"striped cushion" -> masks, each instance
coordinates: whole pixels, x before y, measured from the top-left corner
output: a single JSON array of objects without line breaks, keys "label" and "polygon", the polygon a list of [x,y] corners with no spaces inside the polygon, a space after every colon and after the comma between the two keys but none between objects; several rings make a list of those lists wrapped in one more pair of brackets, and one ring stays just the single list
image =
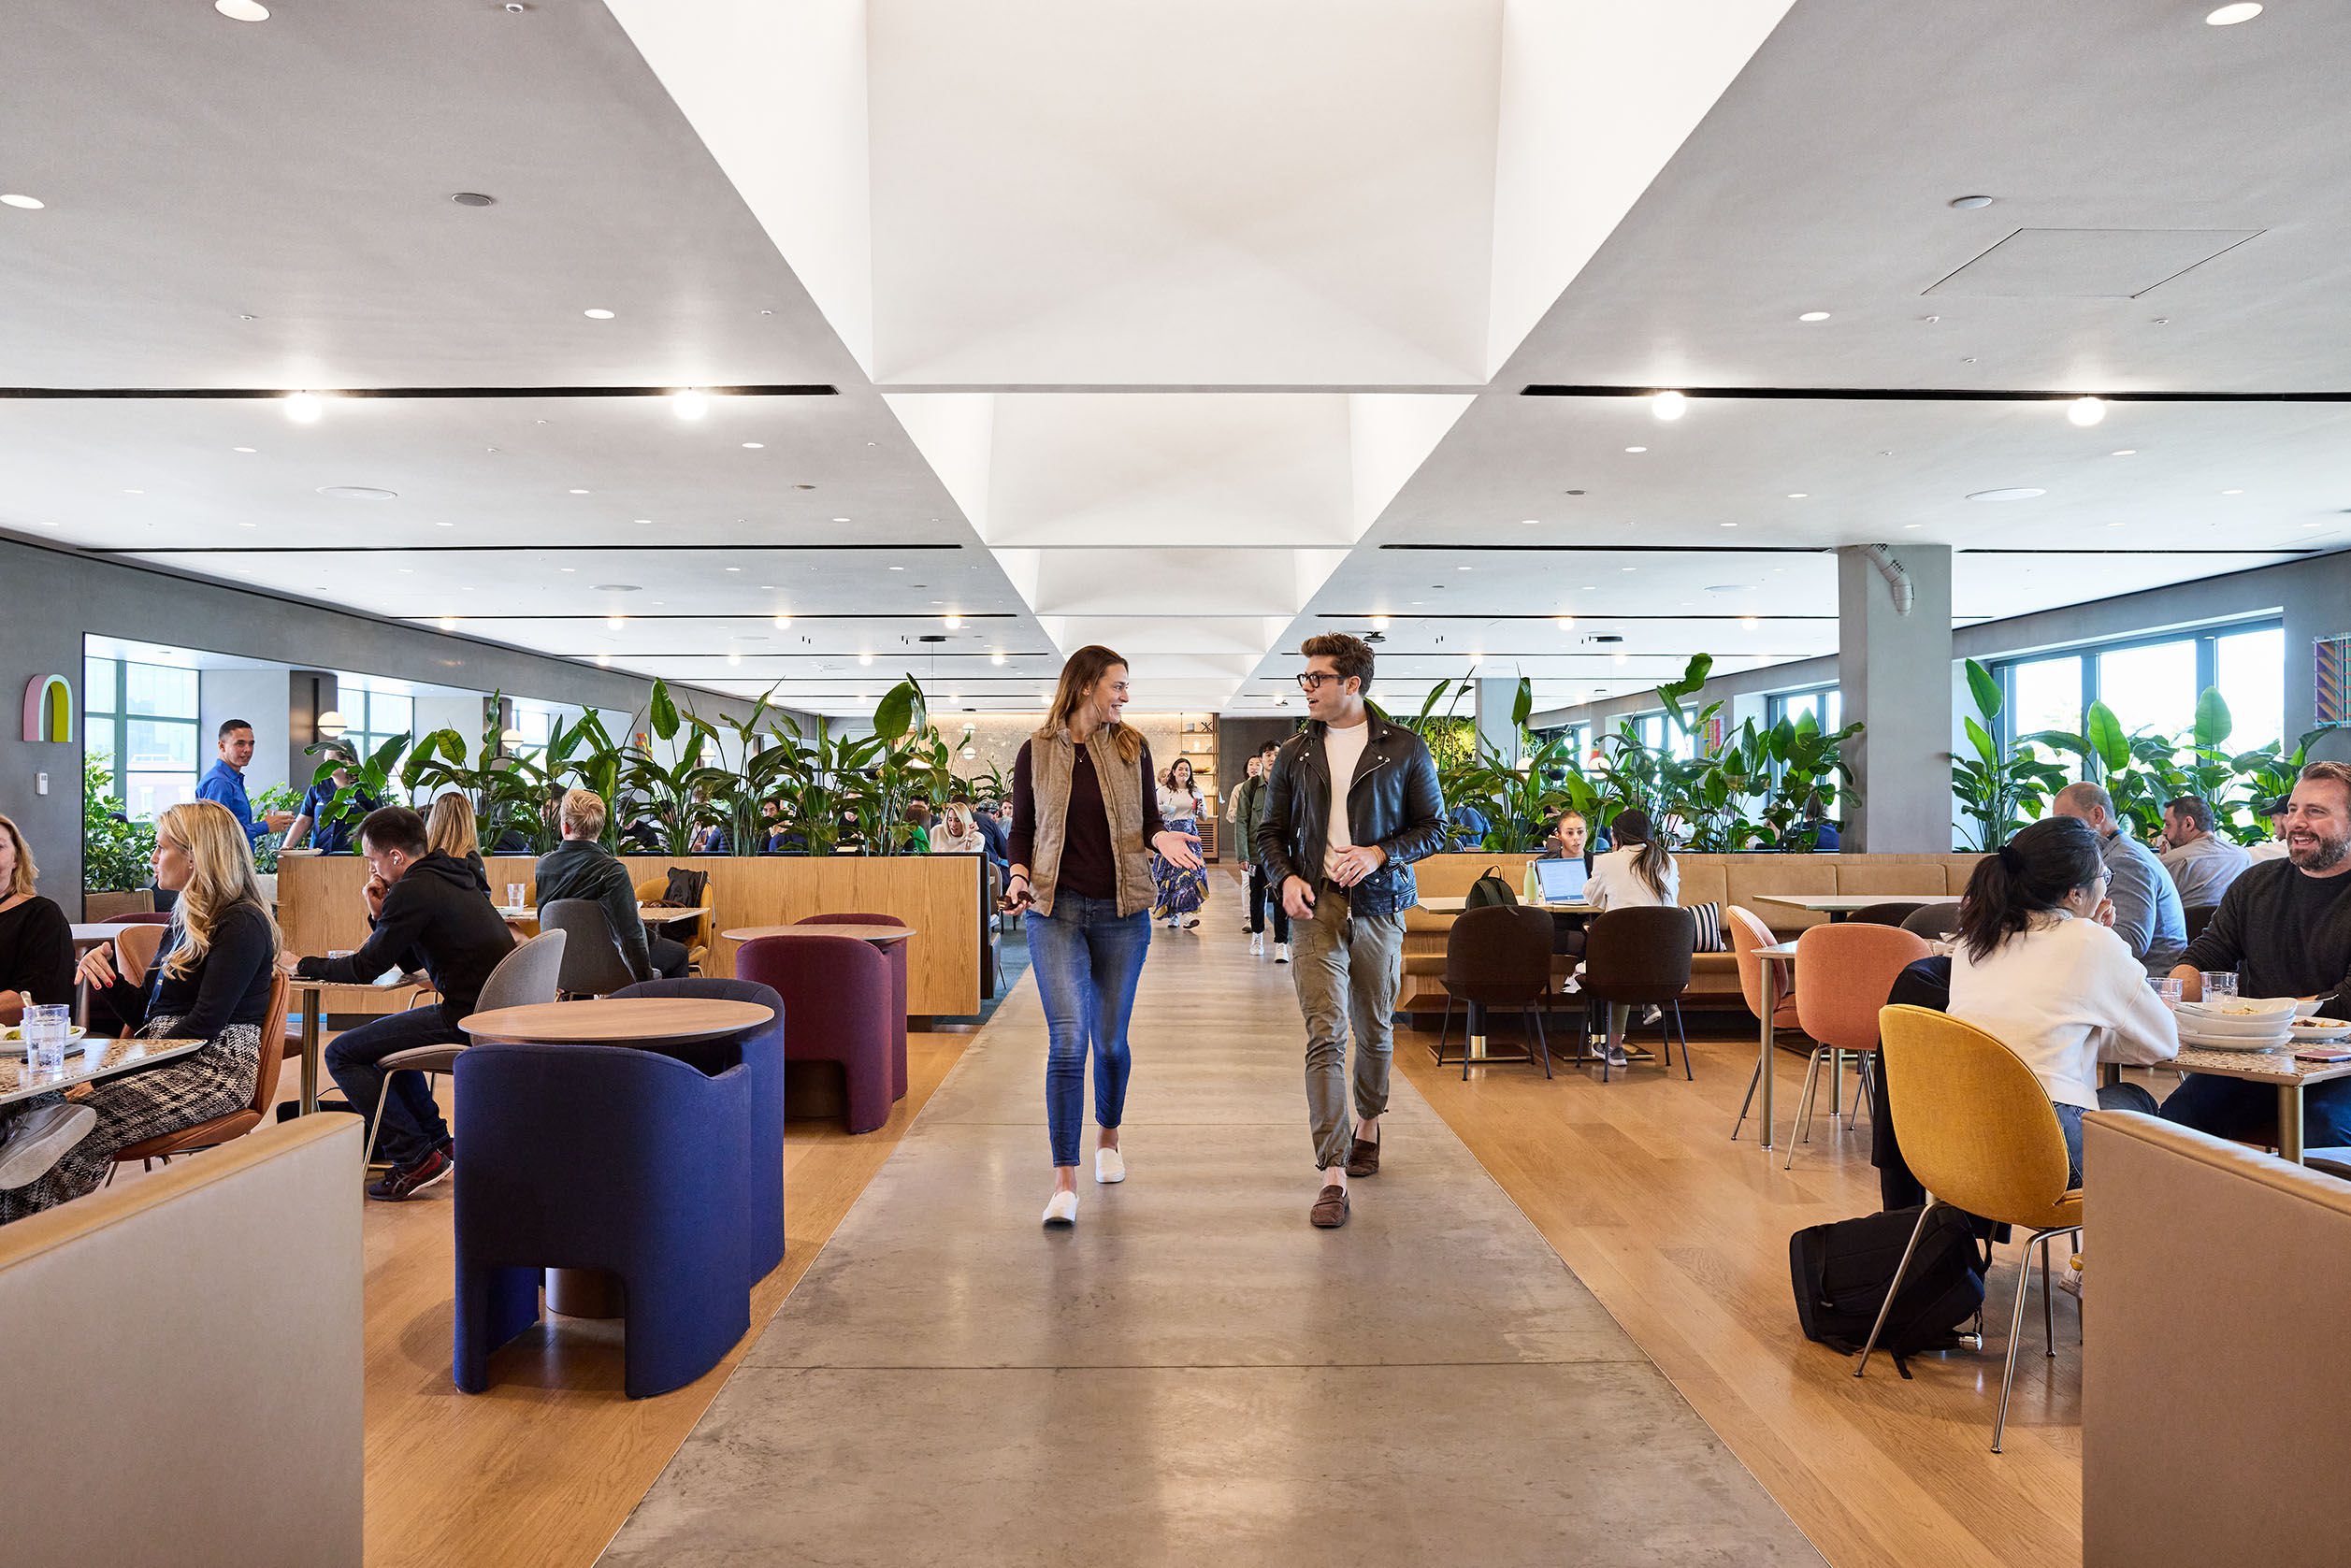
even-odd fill
[{"label": "striped cushion", "polygon": [[1730,951],[1730,945],[1724,928],[1723,905],[1719,902],[1709,902],[1690,907],[1695,922],[1695,940],[1694,951],[1700,953],[1715,953]]}]

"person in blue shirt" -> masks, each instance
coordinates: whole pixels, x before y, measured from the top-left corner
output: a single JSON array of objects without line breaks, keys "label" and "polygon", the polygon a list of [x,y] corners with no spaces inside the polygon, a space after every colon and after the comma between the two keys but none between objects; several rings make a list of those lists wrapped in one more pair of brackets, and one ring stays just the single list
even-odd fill
[{"label": "person in blue shirt", "polygon": [[1482,848],[1483,838],[1493,829],[1490,821],[1472,805],[1464,802],[1453,806],[1447,813],[1446,822],[1453,830],[1451,846],[1460,851],[1475,851]]},{"label": "person in blue shirt", "polygon": [[251,842],[257,843],[265,835],[285,831],[295,820],[291,813],[272,813],[257,822],[252,813],[243,776],[254,751],[254,733],[249,721],[234,718],[223,721],[217,735],[218,760],[198,784],[195,798],[219,803],[232,813]]},{"label": "person in blue shirt", "polygon": [[328,855],[345,853],[350,849],[356,823],[382,804],[363,792],[353,795],[341,820],[327,820],[326,814],[337,795],[353,783],[351,765],[354,758],[347,746],[339,743],[330,750],[338,763],[328,780],[313,784],[304,796],[284,839],[285,847],[300,847],[307,836],[310,846]]}]

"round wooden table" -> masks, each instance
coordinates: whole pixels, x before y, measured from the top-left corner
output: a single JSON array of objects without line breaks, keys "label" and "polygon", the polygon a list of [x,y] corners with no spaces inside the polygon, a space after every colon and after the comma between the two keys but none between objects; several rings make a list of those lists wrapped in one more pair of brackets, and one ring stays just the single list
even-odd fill
[{"label": "round wooden table", "polygon": [[[460,1021],[459,1029],[478,1039],[532,1043],[592,1044],[708,1039],[757,1027],[774,1018],[773,1009],[754,1003],[690,998],[610,998],[599,1000],[524,1005],[474,1014]],[[610,1318],[625,1316],[625,1304],[613,1278],[601,1269],[550,1269],[543,1272],[548,1311],[578,1317]]]},{"label": "round wooden table", "polygon": [[551,1043],[623,1043],[648,1040],[677,1041],[706,1039],[755,1028],[772,1020],[773,1009],[755,1003],[690,998],[609,998],[605,999],[516,1006],[470,1014],[458,1023],[462,1031],[480,1039]]},{"label": "round wooden table", "polygon": [[728,940],[743,942],[768,938],[819,936],[854,938],[884,946],[911,938],[916,933],[915,928],[902,926],[893,927],[858,923],[812,922],[799,925],[740,928],[720,933]]}]

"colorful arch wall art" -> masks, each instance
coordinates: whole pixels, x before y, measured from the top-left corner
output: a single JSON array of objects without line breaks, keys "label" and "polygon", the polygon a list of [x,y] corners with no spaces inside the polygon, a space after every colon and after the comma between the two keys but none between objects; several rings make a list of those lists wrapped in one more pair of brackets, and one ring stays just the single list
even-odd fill
[{"label": "colorful arch wall art", "polygon": [[63,675],[36,676],[27,683],[23,704],[22,739],[28,742],[51,742],[69,743],[75,740],[74,727],[75,704],[71,685]]}]

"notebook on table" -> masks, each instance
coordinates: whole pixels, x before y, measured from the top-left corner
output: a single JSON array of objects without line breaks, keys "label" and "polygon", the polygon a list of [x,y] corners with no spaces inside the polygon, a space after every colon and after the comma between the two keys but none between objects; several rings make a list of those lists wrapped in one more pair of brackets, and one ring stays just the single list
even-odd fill
[{"label": "notebook on table", "polygon": [[1588,877],[1587,866],[1580,857],[1570,858],[1540,859],[1534,862],[1539,890],[1544,903],[1550,904],[1583,901]]}]

